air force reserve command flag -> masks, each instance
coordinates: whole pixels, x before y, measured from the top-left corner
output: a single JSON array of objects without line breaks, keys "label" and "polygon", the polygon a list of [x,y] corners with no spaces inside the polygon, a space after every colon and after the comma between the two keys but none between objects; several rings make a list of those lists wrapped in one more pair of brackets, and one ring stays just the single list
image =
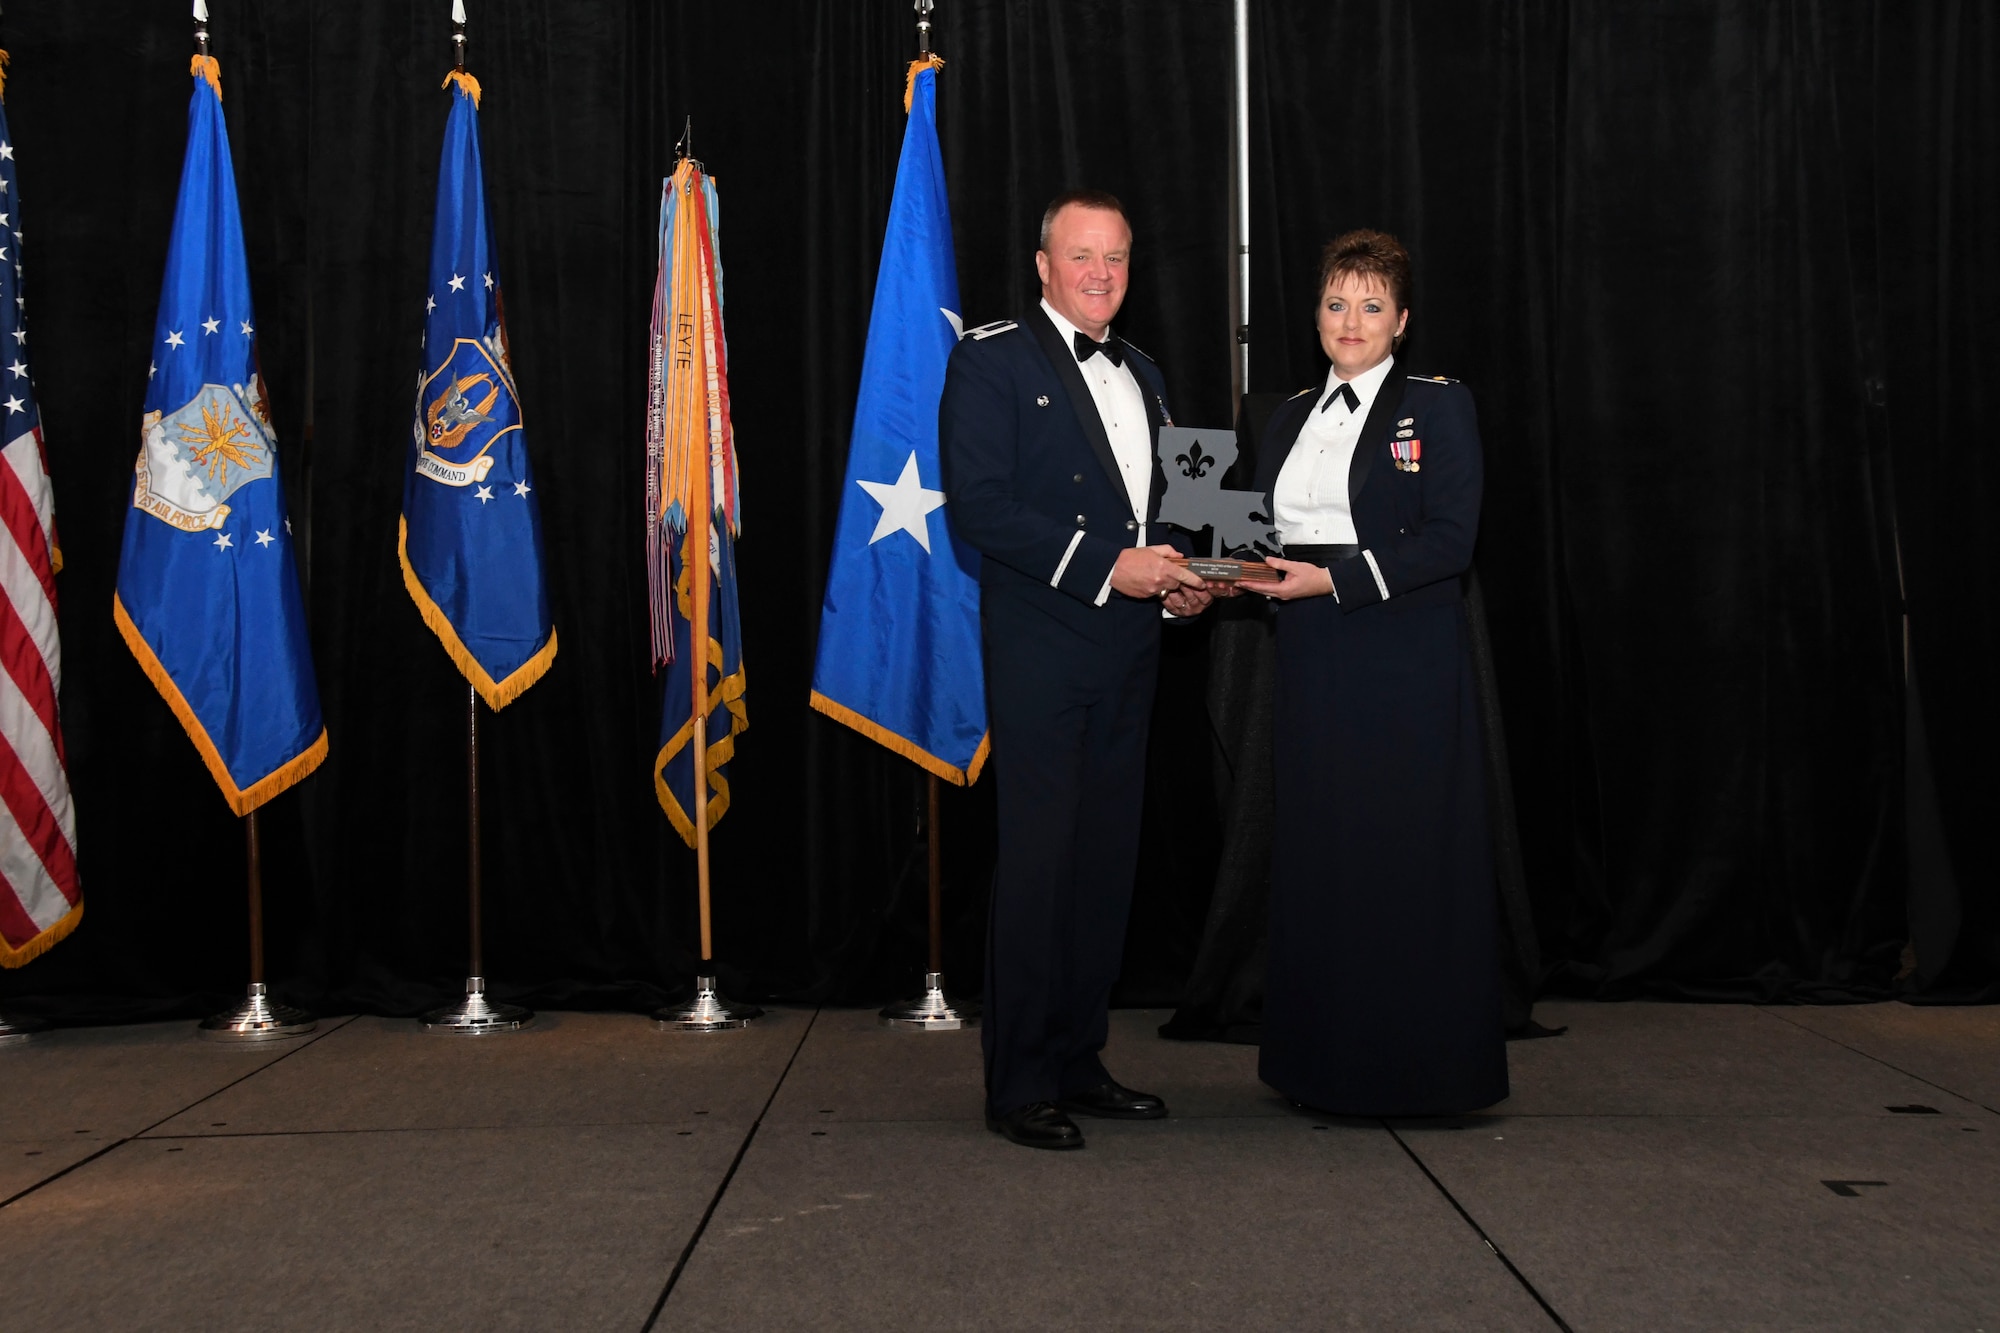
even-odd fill
[{"label": "air force reserve command flag", "polygon": [[129,648],[186,729],[234,812],[246,815],[317,768],[327,750],[268,407],[257,367],[254,317],[217,61],[197,56],[187,146],[158,310],[137,462],[118,569],[113,615]]},{"label": "air force reserve command flag", "polygon": [[541,522],[513,376],[483,181],[477,114],[480,85],[461,71],[446,78],[453,91],[439,172],[424,342],[405,477],[399,549],[405,585],[425,621],[489,707],[499,710],[546,673],[558,649],[543,579]]},{"label": "air force reserve command flag", "polygon": [[979,621],[978,555],[951,534],[941,480],[937,429],[946,362],[960,332],[951,226],[935,122],[935,65],[920,61],[913,69],[909,114],[884,242],[822,615],[811,701],[813,707],[908,757],[933,774],[960,785],[976,780],[988,751]]}]

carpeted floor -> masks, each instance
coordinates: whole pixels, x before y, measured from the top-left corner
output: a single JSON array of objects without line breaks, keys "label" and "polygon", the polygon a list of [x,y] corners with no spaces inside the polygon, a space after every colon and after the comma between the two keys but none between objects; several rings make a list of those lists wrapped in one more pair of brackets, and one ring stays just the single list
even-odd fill
[{"label": "carpeted floor", "polygon": [[638,1015],[545,1013],[523,1034],[473,1040],[428,1035],[408,1021],[329,1018],[309,1037],[246,1050],[198,1040],[189,1024],[61,1031],[0,1052],[0,1327],[14,1333],[66,1330],[828,1329],[1945,1330],[2000,1332],[2000,1009],[1800,1008],[1546,1002],[1536,1015],[1569,1035],[1510,1046],[1515,1097],[1490,1113],[1442,1121],[1346,1121],[1295,1113],[1256,1083],[1254,1049],[1159,1041],[1159,1012],[1117,1012],[1108,1063],[1125,1082],[1165,1094],[1176,1114],[1164,1124],[1087,1122],[1084,1153],[1040,1154],[1010,1146],[981,1127],[977,1034],[892,1034],[862,1010],[778,1011],[744,1033],[669,1035]]}]

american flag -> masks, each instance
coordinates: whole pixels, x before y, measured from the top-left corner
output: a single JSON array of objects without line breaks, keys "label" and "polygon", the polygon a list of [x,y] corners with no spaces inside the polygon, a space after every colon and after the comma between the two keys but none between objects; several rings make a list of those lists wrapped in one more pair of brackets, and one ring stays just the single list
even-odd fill
[{"label": "american flag", "polygon": [[81,918],[83,906],[75,859],[75,829],[58,714],[61,663],[55,577],[61,561],[55,533],[53,496],[28,360],[22,282],[19,198],[11,134],[0,106],[0,360],[0,500],[0,593],[0,759],[0,966],[19,967],[65,936]]}]

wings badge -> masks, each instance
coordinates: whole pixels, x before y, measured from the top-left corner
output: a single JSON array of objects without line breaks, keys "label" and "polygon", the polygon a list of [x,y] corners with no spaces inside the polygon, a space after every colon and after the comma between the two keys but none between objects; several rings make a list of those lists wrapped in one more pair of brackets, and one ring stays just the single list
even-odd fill
[{"label": "wings badge", "polygon": [[514,388],[502,353],[486,340],[456,339],[446,359],[420,383],[415,428],[418,454],[414,468],[419,475],[448,486],[466,487],[483,481],[494,464],[492,450],[501,437],[520,428]]}]

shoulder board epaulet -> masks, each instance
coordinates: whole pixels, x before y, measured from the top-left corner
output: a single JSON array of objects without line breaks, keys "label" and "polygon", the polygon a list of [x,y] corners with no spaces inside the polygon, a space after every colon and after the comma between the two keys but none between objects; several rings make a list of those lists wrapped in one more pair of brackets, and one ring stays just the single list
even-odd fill
[{"label": "shoulder board epaulet", "polygon": [[1458,383],[1458,379],[1437,375],[1411,375],[1406,378],[1412,381],[1443,384],[1451,384]]},{"label": "shoulder board epaulet", "polygon": [[1304,397],[1313,394],[1316,390],[1313,386],[1302,390],[1290,397],[1293,399]]},{"label": "shoulder board epaulet", "polygon": [[996,321],[965,331],[964,336],[977,341],[1018,328],[1017,321],[1004,319]]},{"label": "shoulder board epaulet", "polygon": [[1142,349],[1121,336],[1119,340],[1128,350],[1145,360],[1150,364],[1157,366],[1157,361]]}]

